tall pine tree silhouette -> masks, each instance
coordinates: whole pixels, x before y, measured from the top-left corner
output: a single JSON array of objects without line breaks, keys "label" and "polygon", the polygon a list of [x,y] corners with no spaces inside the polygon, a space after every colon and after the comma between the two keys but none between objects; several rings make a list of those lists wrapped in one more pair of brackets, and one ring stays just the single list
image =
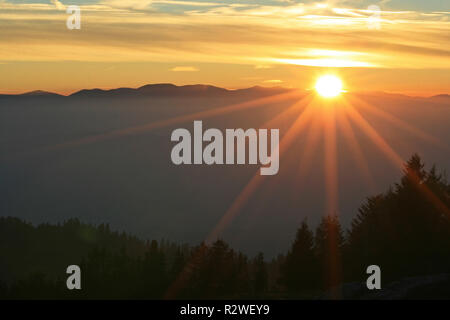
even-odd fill
[{"label": "tall pine tree silhouette", "polygon": [[309,228],[306,219],[305,219],[297,231],[295,239],[285,258],[285,262],[282,266],[281,277],[282,282],[287,289],[289,293],[297,293],[303,291],[313,290],[318,284],[318,263],[314,251],[314,237],[313,233]]}]

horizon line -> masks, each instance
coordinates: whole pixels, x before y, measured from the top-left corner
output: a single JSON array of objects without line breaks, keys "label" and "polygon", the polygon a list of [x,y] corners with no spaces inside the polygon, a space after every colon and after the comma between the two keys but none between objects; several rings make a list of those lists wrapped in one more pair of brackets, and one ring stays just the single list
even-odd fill
[{"label": "horizon line", "polygon": [[[228,88],[210,84],[196,83],[179,85],[169,82],[163,82],[159,83],[149,83],[136,87],[129,87],[125,86],[104,88],[96,87],[79,89],[66,94],[58,92],[50,91],[39,89],[17,93],[4,93],[0,92],[0,96],[23,96],[33,94],[42,94],[57,95],[63,97],[69,97],[83,91],[92,91],[97,90],[106,92],[121,89],[125,89],[138,90],[147,86],[168,85],[176,87],[176,88],[200,86],[220,89],[232,92],[257,88],[268,89],[298,90],[307,92],[315,90],[313,89],[305,88],[303,89],[286,86],[269,86],[255,85],[247,87],[235,88]],[[346,93],[357,94],[371,94],[369,93],[382,94],[399,95],[412,98],[430,98],[442,96],[450,96],[450,93],[444,92],[431,95],[413,95],[402,92],[394,91],[366,90],[356,91],[350,90],[346,90]]]}]

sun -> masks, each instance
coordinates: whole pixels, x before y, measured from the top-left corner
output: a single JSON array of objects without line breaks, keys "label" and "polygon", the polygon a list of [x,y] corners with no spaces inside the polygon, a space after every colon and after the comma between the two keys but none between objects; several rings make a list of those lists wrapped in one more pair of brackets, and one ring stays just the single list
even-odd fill
[{"label": "sun", "polygon": [[324,75],[320,77],[319,77],[315,85],[315,89],[319,95],[325,98],[330,98],[338,96],[343,90],[342,89],[343,85],[341,79],[340,80],[337,76],[331,75]]}]

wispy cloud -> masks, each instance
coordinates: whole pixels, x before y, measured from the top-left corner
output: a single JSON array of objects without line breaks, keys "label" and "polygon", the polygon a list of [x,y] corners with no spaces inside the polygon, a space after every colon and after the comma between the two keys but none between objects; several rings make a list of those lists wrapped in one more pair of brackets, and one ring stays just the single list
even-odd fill
[{"label": "wispy cloud", "polygon": [[51,4],[52,2],[58,10],[63,10],[65,9],[65,5],[59,1],[57,0],[51,0]]},{"label": "wispy cloud", "polygon": [[99,3],[101,4],[115,8],[126,9],[135,9],[139,10],[146,9],[150,8],[150,7],[153,2],[152,0],[103,0]]},{"label": "wispy cloud", "polygon": [[274,84],[279,84],[283,82],[282,80],[276,79],[273,79],[269,80],[264,80],[263,83]]},{"label": "wispy cloud", "polygon": [[172,68],[171,67],[170,71],[177,72],[195,72],[199,70],[195,67],[191,66],[177,66]]},{"label": "wispy cloud", "polygon": [[[103,0],[98,4],[82,6],[82,29],[78,31],[68,30],[64,27],[67,15],[57,8],[63,4],[59,1],[54,0],[52,4],[14,4],[0,1],[0,48],[0,61],[62,61],[66,60],[85,61],[150,61],[193,64],[199,62],[248,64],[262,69],[276,64],[286,64],[328,67],[428,68],[449,68],[450,44],[450,25],[448,12],[382,11],[380,16],[381,30],[371,30],[368,26],[368,19],[373,12],[365,8],[349,7],[330,2],[327,6],[290,2],[279,5],[262,5],[196,1],[164,0]],[[181,14],[168,11],[156,11],[155,4],[168,4],[176,6],[180,2],[195,6]]]}]

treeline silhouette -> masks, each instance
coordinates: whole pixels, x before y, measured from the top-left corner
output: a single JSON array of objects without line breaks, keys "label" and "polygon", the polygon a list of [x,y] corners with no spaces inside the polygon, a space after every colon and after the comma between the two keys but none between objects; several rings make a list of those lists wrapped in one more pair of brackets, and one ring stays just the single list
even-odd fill
[{"label": "treeline silhouette", "polygon": [[[314,298],[327,289],[334,288],[345,282],[365,282],[367,266],[375,264],[381,266],[383,283],[414,276],[450,273],[450,186],[443,174],[439,174],[434,166],[427,172],[420,157],[416,153],[406,162],[402,179],[384,193],[369,197],[361,207],[348,230],[343,230],[336,215],[325,216],[313,232],[306,220],[300,225],[290,249],[271,261],[265,261],[262,253],[251,259],[242,253],[234,251],[222,239],[208,245],[203,243],[195,247],[180,245],[165,241],[144,241],[130,235],[111,231],[108,225],[92,226],[73,219],[59,225],[44,224],[35,227],[17,218],[0,218],[0,298],[15,299],[49,298],[62,299],[163,299],[280,298]],[[65,268],[72,264],[79,264],[82,271],[82,290],[67,290]]]}]

